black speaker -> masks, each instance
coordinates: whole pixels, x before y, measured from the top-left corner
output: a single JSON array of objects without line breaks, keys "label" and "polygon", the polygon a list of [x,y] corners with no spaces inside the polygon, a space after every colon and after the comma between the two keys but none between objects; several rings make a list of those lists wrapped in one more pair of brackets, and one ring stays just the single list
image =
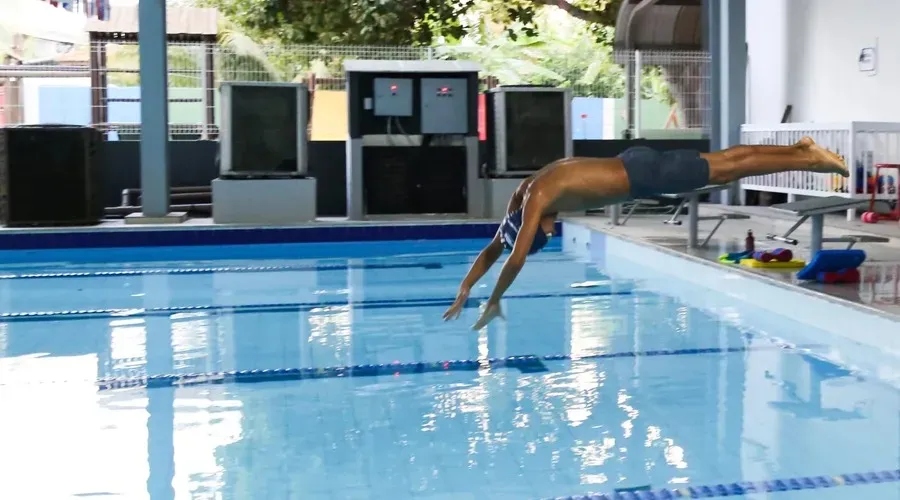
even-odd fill
[{"label": "black speaker", "polygon": [[99,223],[103,217],[102,180],[98,152],[103,136],[98,130],[87,127],[62,125],[56,126],[39,125],[0,128],[0,223],[9,226],[47,226],[90,225]]},{"label": "black speaker", "polygon": [[310,103],[308,86],[301,84],[265,82],[223,82],[221,87],[222,117],[223,123],[220,144],[220,175],[224,178],[280,178],[305,177],[307,169]]},{"label": "black speaker", "polygon": [[486,108],[488,163],[491,174],[504,175],[535,172],[553,161],[574,155],[570,119],[571,108],[571,89],[551,87],[526,85],[522,86],[503,86],[486,91]]}]

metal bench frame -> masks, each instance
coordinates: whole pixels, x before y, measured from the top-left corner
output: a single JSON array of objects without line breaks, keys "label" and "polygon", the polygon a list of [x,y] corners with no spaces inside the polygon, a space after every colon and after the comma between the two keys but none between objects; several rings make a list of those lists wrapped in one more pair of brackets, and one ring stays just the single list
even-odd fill
[{"label": "metal bench frame", "polygon": [[[699,196],[723,190],[729,186],[721,185],[711,185],[686,193],[667,193],[658,195],[662,197],[681,200],[672,215],[662,223],[680,226],[684,223],[679,218],[684,207],[688,205],[688,247],[693,248],[701,248],[706,247],[712,238],[726,220],[745,220],[750,219],[749,215],[731,212],[727,212],[712,216],[699,216]],[[633,204],[620,222],[618,218],[618,206],[614,207],[610,214],[613,225],[625,225],[640,206],[649,206],[658,204],[655,200],[638,198],[633,200]],[[699,237],[699,221],[714,220],[718,221],[703,240],[698,243]]]},{"label": "metal bench frame", "polygon": [[808,220],[811,220],[810,252],[812,256],[823,249],[823,243],[848,243],[847,249],[851,248],[858,243],[882,243],[890,241],[890,238],[871,235],[849,235],[831,238],[824,238],[824,216],[831,213],[841,212],[868,204],[868,200],[855,200],[842,197],[833,196],[823,198],[773,205],[772,209],[780,212],[784,212],[801,217],[794,225],[781,235],[769,233],[765,237],[770,240],[778,241],[792,245],[798,245],[798,240],[789,236]]}]

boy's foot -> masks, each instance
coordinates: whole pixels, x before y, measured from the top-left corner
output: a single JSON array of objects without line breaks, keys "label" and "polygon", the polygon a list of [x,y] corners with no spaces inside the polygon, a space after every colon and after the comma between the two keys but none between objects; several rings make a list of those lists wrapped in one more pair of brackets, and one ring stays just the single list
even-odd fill
[{"label": "boy's foot", "polygon": [[813,157],[817,163],[812,170],[816,172],[838,174],[844,177],[849,177],[849,170],[841,156],[817,145],[811,137],[806,136],[800,139],[797,145],[802,148],[806,149]]}]

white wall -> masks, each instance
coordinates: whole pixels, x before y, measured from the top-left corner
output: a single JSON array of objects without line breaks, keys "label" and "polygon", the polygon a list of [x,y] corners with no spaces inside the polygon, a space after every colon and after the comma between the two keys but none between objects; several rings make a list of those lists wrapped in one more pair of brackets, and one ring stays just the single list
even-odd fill
[{"label": "white wall", "polygon": [[[900,0],[753,0],[747,2],[747,32],[750,60],[748,92],[749,108],[748,122],[756,124],[778,123],[785,104],[793,104],[792,122],[875,121],[900,121]],[[877,44],[878,62],[876,74],[859,72],[858,61],[859,50]]]},{"label": "white wall", "polygon": [[[789,13],[791,50],[789,58],[793,67],[790,72],[789,98],[794,105],[795,121],[833,121],[856,120],[879,121],[900,121],[900,3],[896,0],[790,0]],[[858,71],[858,58],[861,48],[877,45],[878,57],[877,74],[872,75]]]},{"label": "white wall", "polygon": [[780,123],[785,107],[788,103],[788,53],[787,49],[788,33],[787,13],[788,3],[796,0],[751,0],[746,2],[746,32],[748,47],[748,55],[747,122],[755,124],[775,124]]}]

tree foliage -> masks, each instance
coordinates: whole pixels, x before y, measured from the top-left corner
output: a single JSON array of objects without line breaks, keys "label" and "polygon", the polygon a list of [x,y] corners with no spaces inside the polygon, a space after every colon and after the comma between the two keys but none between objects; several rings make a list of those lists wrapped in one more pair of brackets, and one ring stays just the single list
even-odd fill
[{"label": "tree foliage", "polygon": [[[501,80],[575,87],[579,96],[621,96],[624,91],[623,67],[612,60],[611,54],[615,23],[624,0],[234,0],[195,0],[201,4],[217,8],[226,18],[257,41],[283,47],[296,44],[312,44],[332,46],[441,46],[445,57],[461,57],[465,51]],[[702,62],[691,62],[644,68],[641,92],[645,97],[679,103],[685,111],[685,124],[690,127],[702,126],[704,105],[701,101]],[[278,79],[292,79],[318,65],[336,71],[344,57],[366,58],[367,54],[334,53],[324,49],[313,55],[275,50],[268,53],[267,60],[277,68]],[[578,27],[564,36],[546,36],[554,27],[546,22],[546,12],[565,13],[566,18],[577,22]],[[455,43],[463,40],[475,41],[481,48]]]},{"label": "tree foliage", "polygon": [[201,0],[203,5],[217,8],[224,16],[260,38],[288,44],[402,45],[429,44],[438,36],[461,37],[465,32],[458,20],[471,8],[475,0],[221,0]]},{"label": "tree foliage", "polygon": [[489,17],[494,22],[509,26],[509,34],[515,38],[520,32],[533,37],[537,31],[536,16],[542,7],[551,7],[563,10],[574,18],[579,19],[599,28],[613,26],[622,0],[330,0],[201,0],[200,3],[216,8],[232,21],[262,38],[295,44],[405,45],[431,43],[438,38],[461,39],[469,30],[461,20],[469,13],[476,11]]},{"label": "tree foliage", "polygon": [[603,41],[610,41],[606,38],[610,32],[604,29],[614,27],[619,9],[624,0],[488,0],[486,5],[490,10],[490,18],[495,22],[507,25],[508,34],[514,39],[519,35],[518,30],[528,36],[535,36],[539,30],[538,15],[542,8],[547,7],[555,8],[563,11],[573,18],[587,23],[590,29]]},{"label": "tree foliage", "polygon": [[499,36],[486,37],[477,44],[465,44],[436,48],[436,56],[478,61],[486,73],[496,78],[500,84],[534,84],[573,88],[576,96],[593,97],[623,97],[625,88],[623,68],[613,60],[611,47],[600,44],[586,31],[570,33],[563,36],[552,30],[542,28],[539,21],[534,35],[508,35],[504,33]]},{"label": "tree foliage", "polygon": [[[522,30],[510,34],[510,29],[519,28],[508,24],[498,29],[483,25],[481,36],[470,36],[468,43],[452,44],[436,47],[434,51],[436,57],[473,60],[480,63],[486,73],[497,79],[500,84],[536,84],[573,88],[575,96],[590,97],[623,98],[626,94],[624,68],[614,58],[612,44],[604,42],[613,39],[614,28],[590,24],[568,15],[551,15],[553,11],[543,10],[530,19],[533,29],[526,33]],[[641,81],[643,98],[667,102],[672,100],[659,68],[646,66]]]}]

